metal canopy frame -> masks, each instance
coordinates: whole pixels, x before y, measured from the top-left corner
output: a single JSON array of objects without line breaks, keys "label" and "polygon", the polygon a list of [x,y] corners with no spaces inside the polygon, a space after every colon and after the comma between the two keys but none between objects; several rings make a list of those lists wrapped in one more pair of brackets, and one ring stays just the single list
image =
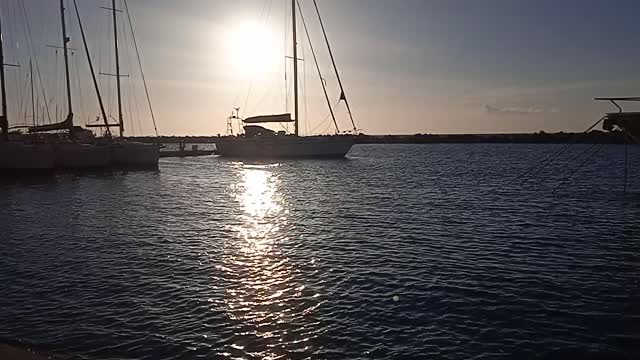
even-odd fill
[{"label": "metal canopy frame", "polygon": [[618,108],[619,112],[622,113],[623,111],[621,107],[616,101],[627,102],[640,102],[640,97],[597,97],[593,99],[596,101],[608,101]]}]

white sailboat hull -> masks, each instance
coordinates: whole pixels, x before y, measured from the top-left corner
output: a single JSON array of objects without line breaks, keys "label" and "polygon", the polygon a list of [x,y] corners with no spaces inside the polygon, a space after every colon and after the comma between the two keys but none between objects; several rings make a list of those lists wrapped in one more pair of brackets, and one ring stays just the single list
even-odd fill
[{"label": "white sailboat hull", "polygon": [[112,149],[112,165],[116,167],[131,168],[157,168],[160,154],[159,151],[159,146],[155,144],[148,144],[133,142],[117,142],[111,145]]},{"label": "white sailboat hull", "polygon": [[54,170],[54,158],[51,145],[42,144],[26,144],[19,142],[6,142],[0,144],[0,172],[7,174],[15,174],[23,172],[49,172]]},{"label": "white sailboat hull", "polygon": [[254,159],[269,158],[273,159],[302,158],[344,158],[354,144],[354,138],[351,136],[326,136],[304,137],[277,135],[278,136],[232,137],[222,139],[216,143],[217,152],[222,156],[231,158]]},{"label": "white sailboat hull", "polygon": [[55,167],[58,169],[91,169],[104,168],[109,166],[111,162],[111,150],[109,146],[103,145],[76,143],[62,143],[53,145],[53,152],[55,160]]}]

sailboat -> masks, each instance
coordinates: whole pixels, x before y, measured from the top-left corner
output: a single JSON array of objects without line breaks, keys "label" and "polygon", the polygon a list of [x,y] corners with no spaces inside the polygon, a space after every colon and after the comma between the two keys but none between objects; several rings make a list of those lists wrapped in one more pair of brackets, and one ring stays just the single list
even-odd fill
[{"label": "sailboat", "polygon": [[94,143],[91,132],[78,126],[74,125],[74,116],[72,104],[72,96],[70,78],[68,52],[68,43],[70,39],[67,35],[65,16],[64,0],[60,0],[60,11],[62,30],[63,53],[65,70],[67,110],[67,115],[64,121],[53,124],[34,126],[28,128],[30,133],[36,133],[63,130],[67,130],[67,136],[59,138],[51,144],[53,149],[54,162],[57,169],[80,169],[103,168],[108,166],[111,161],[111,152],[109,147],[101,144]]},{"label": "sailboat", "polygon": [[54,160],[50,145],[11,140],[9,138],[9,122],[5,78],[4,43],[1,22],[0,18],[0,89],[2,105],[0,119],[0,173],[3,175],[20,175],[26,172],[33,173],[51,172],[54,168]]},{"label": "sailboat", "polygon": [[[73,2],[81,32],[84,47],[87,57],[104,124],[96,125],[87,125],[87,127],[106,127],[106,136],[102,138],[96,138],[92,132],[74,124],[73,117],[67,48],[67,44],[70,40],[66,31],[64,0],[60,0],[60,9],[62,22],[63,44],[67,90],[67,105],[69,110],[66,119],[60,123],[30,127],[28,132],[33,133],[61,130],[68,130],[68,136],[53,144],[56,168],[157,168],[159,159],[159,146],[154,144],[147,144],[125,141],[124,136],[124,127],[120,78],[120,64],[117,33],[116,0],[112,1],[112,7],[114,27],[114,37],[117,86],[118,124],[109,124],[101,96],[78,9],[76,1]],[[118,127],[120,131],[120,138],[113,138],[110,131],[110,127]]]},{"label": "sailboat", "polygon": [[[116,0],[112,0],[112,5],[111,9],[114,33],[114,44],[115,56],[117,97],[118,117],[118,122],[115,124],[109,124],[102,102],[91,60],[83,30],[81,25],[82,34],[95,86],[103,117],[104,124],[88,125],[86,127],[93,127],[106,128],[107,137],[106,138],[110,145],[112,158],[111,165],[117,168],[145,168],[154,169],[158,167],[160,152],[160,146],[157,144],[151,144],[127,141],[124,137],[124,122],[122,106],[122,101],[120,65],[117,18]],[[119,130],[119,138],[112,138],[109,129],[116,126]],[[77,4],[74,0],[79,24],[81,24],[80,16],[77,10]],[[125,0],[124,4],[126,9],[127,16],[129,16],[128,8]],[[150,109],[153,117],[153,111],[149,100]],[[135,44],[135,38],[133,34],[132,35]]]},{"label": "sailboat", "polygon": [[[294,110],[293,119],[290,113],[270,115],[263,115],[240,119],[244,124],[245,134],[220,138],[216,143],[217,153],[225,157],[248,159],[275,158],[344,158],[354,144],[354,135],[312,136],[299,136],[299,100],[297,52],[297,26],[296,22],[297,10],[297,0],[292,0],[292,26],[293,70]],[[355,123],[340,79],[317,5],[314,1],[326,42],[341,89],[341,100],[345,101],[355,132]],[[276,132],[260,125],[269,123],[294,123],[294,134],[288,134],[284,131]],[[329,109],[337,129],[337,124],[333,110],[329,104]],[[329,101],[325,85],[321,79],[326,100]],[[305,30],[309,36],[305,23]],[[316,59],[316,67],[319,69]]]},{"label": "sailboat", "polygon": [[596,101],[608,101],[618,108],[618,112],[607,113],[603,122],[603,129],[607,131],[612,131],[615,129],[621,129],[631,141],[636,144],[640,144],[640,112],[629,112],[623,111],[621,107],[617,102],[640,102],[640,97],[601,97],[599,98],[595,98]]}]

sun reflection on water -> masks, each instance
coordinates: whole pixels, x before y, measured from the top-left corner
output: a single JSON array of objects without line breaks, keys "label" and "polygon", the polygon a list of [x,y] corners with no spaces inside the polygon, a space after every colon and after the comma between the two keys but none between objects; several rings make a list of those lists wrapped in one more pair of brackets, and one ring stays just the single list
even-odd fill
[{"label": "sun reflection on water", "polygon": [[289,226],[287,204],[278,175],[278,165],[252,166],[237,164],[235,168],[238,183],[230,187],[229,195],[234,199],[237,206],[232,209],[236,222],[230,229],[234,235],[225,252],[222,265],[217,268],[226,284],[220,289],[225,293],[218,305],[226,310],[226,315],[234,325],[233,345],[222,347],[219,351],[241,357],[248,355],[261,358],[282,358],[289,351],[309,351],[309,342],[314,339],[313,322],[308,323],[305,319],[318,305],[318,300],[308,291],[283,246],[288,240]]},{"label": "sun reflection on water", "polygon": [[241,222],[235,229],[247,243],[245,251],[257,250],[263,250],[272,245],[279,232],[281,219],[280,215],[283,211],[283,201],[281,196],[278,192],[278,178],[266,167],[260,167],[256,168],[244,167],[242,171],[242,181],[235,194],[236,201],[241,204],[244,213],[240,216]]}]

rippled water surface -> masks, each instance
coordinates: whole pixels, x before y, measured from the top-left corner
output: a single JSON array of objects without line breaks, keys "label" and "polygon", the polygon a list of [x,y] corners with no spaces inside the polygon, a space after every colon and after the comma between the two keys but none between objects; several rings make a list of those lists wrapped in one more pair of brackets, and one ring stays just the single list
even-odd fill
[{"label": "rippled water surface", "polygon": [[628,147],[628,189],[624,192],[624,146],[607,145],[562,185],[562,180],[583,161],[567,162],[589,147],[582,144],[525,183],[508,181],[560,147],[555,145],[357,145],[346,160],[244,164],[215,158],[162,159],[159,172],[65,175],[46,181],[31,181],[0,185],[0,338],[32,344],[49,351],[87,359],[126,358],[166,359],[187,358],[301,359],[306,358],[477,358],[567,357],[640,358],[640,147]]}]

